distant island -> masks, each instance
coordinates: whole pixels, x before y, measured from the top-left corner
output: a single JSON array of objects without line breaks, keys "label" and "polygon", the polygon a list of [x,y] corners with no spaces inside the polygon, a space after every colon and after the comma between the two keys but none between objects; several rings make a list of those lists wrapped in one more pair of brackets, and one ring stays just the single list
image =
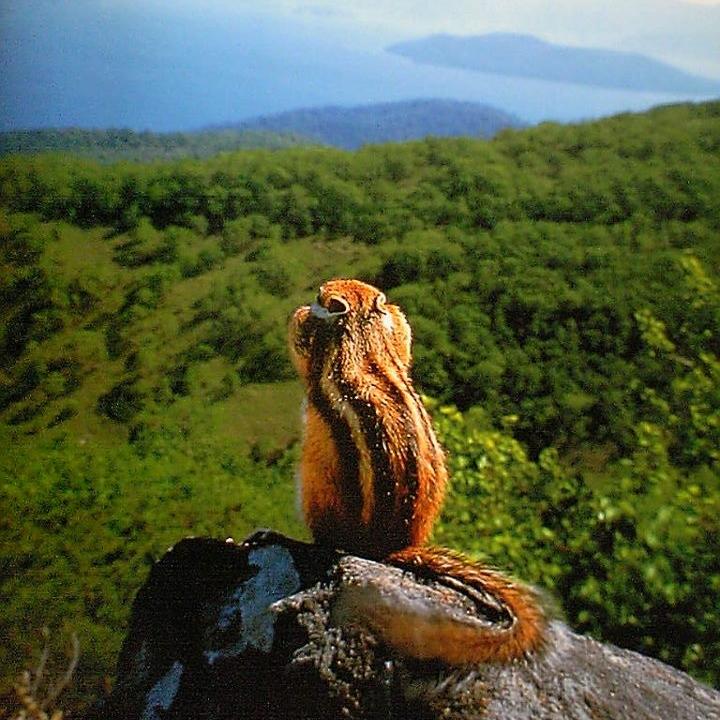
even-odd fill
[{"label": "distant island", "polygon": [[516,116],[482,103],[434,99],[418,99],[414,100],[345,107],[333,106],[303,109],[265,116],[243,122],[239,129],[292,133],[326,144],[352,150],[366,144],[406,141],[430,136],[445,137],[465,136],[487,138],[494,136],[499,130],[509,127],[522,127],[526,124]]},{"label": "distant island", "polygon": [[440,34],[392,45],[386,50],[410,59],[417,63],[446,67],[452,67],[488,73],[637,91],[707,95],[720,95],[720,82],[685,72],[667,64],[636,53],[556,45],[528,35],[493,33],[481,36],[456,36]]}]

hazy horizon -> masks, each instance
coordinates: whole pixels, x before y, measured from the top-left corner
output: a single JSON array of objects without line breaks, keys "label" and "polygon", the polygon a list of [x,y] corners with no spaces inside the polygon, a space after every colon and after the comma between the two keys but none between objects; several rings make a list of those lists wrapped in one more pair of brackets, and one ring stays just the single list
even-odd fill
[{"label": "hazy horizon", "polygon": [[[419,65],[384,51],[388,44],[436,33],[471,34],[514,32],[568,45],[634,50],[706,77],[720,77],[720,61],[705,36],[720,37],[720,6],[665,0],[637,0],[622,8],[606,8],[595,0],[549,2],[517,0],[511,2],[450,0],[441,7],[414,8],[405,0],[388,7],[371,0],[340,8],[329,1],[271,0],[259,8],[246,2],[181,0],[171,5],[155,0],[141,4],[130,0],[76,0],[72,3],[43,0],[0,0],[0,130],[58,127],[126,127],[136,130],[192,130],[295,109],[328,105],[348,106],[424,98],[453,99],[485,103],[516,115],[528,122],[580,120],[697,97],[601,88]],[[674,32],[673,43],[659,44],[646,38]],[[690,54],[683,39],[689,32],[694,39]],[[677,13],[686,13],[686,22],[680,26]],[[672,60],[685,53],[685,64]]]}]

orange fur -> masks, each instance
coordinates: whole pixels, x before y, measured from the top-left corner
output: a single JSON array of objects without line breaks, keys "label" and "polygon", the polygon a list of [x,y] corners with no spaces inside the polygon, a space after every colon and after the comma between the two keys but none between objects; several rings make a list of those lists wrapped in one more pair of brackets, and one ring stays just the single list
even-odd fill
[{"label": "orange fur", "polygon": [[311,532],[314,532],[313,520],[326,515],[341,517],[343,513],[343,500],[332,480],[338,473],[339,460],[336,449],[323,420],[314,408],[310,407],[306,409],[306,434],[313,442],[306,443],[302,458],[300,471],[303,482],[301,488],[301,504],[304,516],[308,522]]},{"label": "orange fur", "polygon": [[437,658],[450,663],[509,661],[541,647],[544,627],[543,614],[532,593],[499,573],[444,551],[421,546],[427,541],[442,504],[447,482],[444,454],[436,438],[428,414],[413,387],[409,372],[411,360],[411,330],[402,312],[376,288],[356,280],[333,280],[322,285],[315,305],[299,307],[290,318],[289,331],[290,356],[308,392],[305,431],[300,468],[302,510],[315,541],[369,557],[379,558],[415,573],[459,579],[481,596],[493,598],[491,611],[501,610],[503,623],[463,621],[443,616],[409,613],[406,608],[381,605],[363,607],[363,617],[390,644],[417,658]]}]

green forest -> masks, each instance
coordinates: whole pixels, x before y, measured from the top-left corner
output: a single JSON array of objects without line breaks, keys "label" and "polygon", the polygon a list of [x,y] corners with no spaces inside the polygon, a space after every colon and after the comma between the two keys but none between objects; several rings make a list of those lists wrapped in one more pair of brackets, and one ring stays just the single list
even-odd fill
[{"label": "green forest", "polygon": [[268,130],[226,127],[192,132],[161,133],[146,131],[138,132],[127,129],[89,130],[79,128],[7,131],[0,132],[0,156],[12,154],[67,153],[103,162],[126,161],[147,162],[161,160],[174,160],[187,157],[202,158],[226,152],[244,149],[277,149],[312,144],[310,140],[292,132],[272,132]]},{"label": "green forest", "polygon": [[301,393],[286,352],[286,320],[293,307],[311,300],[324,279],[350,275],[376,284],[406,311],[414,331],[414,380],[426,397],[449,458],[453,486],[434,540],[490,562],[544,588],[572,628],[674,664],[708,684],[720,683],[720,102],[665,107],[572,126],[551,124],[502,132],[492,140],[434,139],[346,151],[315,147],[244,151],[202,159],[149,164],[104,164],[62,155],[12,156],[0,160],[0,627],[0,695],[9,692],[15,675],[35,660],[47,625],[59,665],[74,631],[83,653],[67,708],[80,708],[110,684],[133,597],[155,560],[186,534],[239,538],[261,526],[308,538],[294,511],[294,467],[298,453]]}]

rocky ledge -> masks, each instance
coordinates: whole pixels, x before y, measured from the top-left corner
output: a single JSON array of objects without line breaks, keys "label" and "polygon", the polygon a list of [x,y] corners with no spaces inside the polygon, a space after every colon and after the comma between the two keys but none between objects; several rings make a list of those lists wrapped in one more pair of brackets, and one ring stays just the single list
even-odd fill
[{"label": "rocky ledge", "polygon": [[510,664],[452,668],[402,657],[375,639],[358,618],[339,611],[346,588],[367,588],[409,608],[421,603],[442,603],[442,612],[469,612],[468,599],[459,589],[453,597],[430,582],[393,567],[295,541],[263,530],[240,544],[209,539],[186,539],[177,544],[156,564],[134,602],[130,629],[121,653],[114,692],[91,711],[87,720],[259,720],[401,718],[573,719],[612,718],[693,720],[720,718],[720,694],[679,671],[651,659],[577,635],[561,622],[551,622],[547,648],[540,654]]}]

